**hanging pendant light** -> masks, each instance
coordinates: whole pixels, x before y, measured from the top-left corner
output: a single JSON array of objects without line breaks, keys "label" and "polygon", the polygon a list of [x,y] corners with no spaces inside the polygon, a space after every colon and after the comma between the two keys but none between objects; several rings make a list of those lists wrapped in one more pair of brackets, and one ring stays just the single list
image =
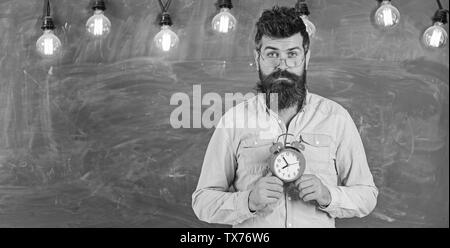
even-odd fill
[{"label": "hanging pendant light", "polygon": [[310,13],[307,4],[305,0],[298,0],[295,6],[299,13],[306,27],[308,33],[310,37],[314,37],[314,36],[316,32],[316,28],[314,24],[309,20],[309,15]]},{"label": "hanging pendant light", "polygon": [[53,58],[59,56],[61,53],[62,48],[62,44],[60,40],[54,33],[55,28],[51,14],[50,4],[49,0],[46,0],[44,10],[45,8],[45,13],[43,18],[43,22],[41,28],[43,32],[42,36],[37,40],[36,45],[36,50],[42,57],[47,58]]},{"label": "hanging pendant light", "polygon": [[236,18],[230,13],[230,9],[233,7],[232,2],[231,0],[219,0],[218,5],[219,9],[220,7],[220,12],[213,18],[211,23],[212,27],[212,28],[215,32],[225,34],[235,30],[237,22]]},{"label": "hanging pendant light", "polygon": [[422,36],[422,41],[425,46],[431,48],[440,48],[445,47],[448,42],[448,34],[444,27],[447,22],[447,16],[450,11],[443,9],[443,8],[439,0],[437,0],[439,7],[435,14],[433,18],[433,25],[424,32]]},{"label": "hanging pendant light", "polygon": [[380,6],[375,13],[374,17],[376,25],[384,29],[390,29],[396,27],[400,20],[400,13],[398,9],[394,6],[392,5],[391,0],[383,0]]},{"label": "hanging pendant light", "polygon": [[92,37],[96,38],[100,38],[100,39],[105,37],[110,33],[111,29],[111,23],[109,19],[104,15],[104,11],[106,10],[106,6],[104,0],[96,0],[92,8],[94,10],[94,14],[90,17],[86,23],[86,28],[88,32]]},{"label": "hanging pendant light", "polygon": [[176,33],[171,30],[171,25],[172,27],[173,23],[169,14],[167,10],[168,10],[169,6],[170,6],[171,0],[167,0],[169,1],[164,5],[162,2],[162,0],[158,0],[159,3],[162,11],[160,22],[161,29],[155,36],[153,40],[157,48],[163,51],[164,52],[168,52],[176,47],[177,47],[178,43],[179,43],[179,39]]}]

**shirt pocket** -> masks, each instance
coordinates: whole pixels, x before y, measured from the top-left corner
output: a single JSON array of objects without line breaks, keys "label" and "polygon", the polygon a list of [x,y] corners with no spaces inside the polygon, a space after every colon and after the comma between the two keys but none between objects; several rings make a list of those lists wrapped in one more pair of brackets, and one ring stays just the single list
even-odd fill
[{"label": "shirt pocket", "polygon": [[255,137],[253,138],[248,138],[242,141],[238,151],[238,170],[245,174],[260,175],[265,175],[268,171],[268,165],[271,154],[270,152],[270,148],[273,144],[273,139],[260,139]]},{"label": "shirt pocket", "polygon": [[326,134],[308,133],[302,133],[300,136],[301,143],[304,144],[305,149],[303,152],[305,157],[306,163],[306,168],[305,173],[311,173],[325,176],[329,179],[335,179],[337,175],[337,172],[332,154],[333,141],[331,136]]}]

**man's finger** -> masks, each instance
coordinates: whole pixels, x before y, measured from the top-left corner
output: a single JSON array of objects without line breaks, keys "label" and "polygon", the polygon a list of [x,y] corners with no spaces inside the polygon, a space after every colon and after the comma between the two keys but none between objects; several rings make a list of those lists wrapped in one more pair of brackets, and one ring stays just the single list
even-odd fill
[{"label": "man's finger", "polygon": [[270,191],[266,191],[265,193],[264,191],[264,196],[265,194],[266,198],[273,198],[280,199],[283,195],[282,193],[278,192]]},{"label": "man's finger", "polygon": [[316,176],[312,174],[304,174],[300,177],[299,181],[301,182],[310,180],[316,178]]},{"label": "man's finger", "polygon": [[266,182],[272,184],[280,185],[281,186],[283,185],[283,181],[282,181],[277,177],[273,176],[271,177],[267,177],[265,181]]},{"label": "man's finger", "polygon": [[316,185],[312,185],[304,188],[299,188],[297,189],[301,192],[308,189],[308,190],[311,189],[316,189],[318,188],[314,186]]},{"label": "man's finger", "polygon": [[316,184],[315,180],[307,180],[309,181],[300,182],[297,187],[299,190],[310,187],[316,185]]},{"label": "man's finger", "polygon": [[303,175],[298,179],[294,182],[294,184],[297,188],[299,184],[303,182],[309,181],[314,179],[316,177],[313,175],[309,175],[305,174]]},{"label": "man's finger", "polygon": [[267,184],[265,188],[268,190],[278,192],[283,193],[283,187],[279,185],[275,184]]},{"label": "man's finger", "polygon": [[278,198],[268,198],[265,200],[265,204],[268,204],[275,203],[280,199]]},{"label": "man's finger", "polygon": [[311,194],[309,193],[313,193],[317,191],[316,187],[307,187],[309,188],[302,189],[299,194],[299,195],[302,199],[305,195]]},{"label": "man's finger", "polygon": [[317,200],[318,198],[318,196],[316,192],[312,193],[305,195],[302,199],[304,200],[302,201],[308,202],[313,200]]}]

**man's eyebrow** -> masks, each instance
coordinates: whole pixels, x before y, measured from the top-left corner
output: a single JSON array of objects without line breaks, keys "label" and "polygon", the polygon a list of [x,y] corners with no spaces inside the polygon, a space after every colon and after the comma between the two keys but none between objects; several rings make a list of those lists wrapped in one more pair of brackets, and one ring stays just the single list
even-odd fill
[{"label": "man's eyebrow", "polygon": [[[269,49],[274,50],[281,50],[275,47],[269,46],[268,46],[263,49],[265,50]],[[302,49],[298,46],[296,47],[295,47],[287,49],[287,51],[289,51],[296,50],[296,49],[300,50]]]},{"label": "man's eyebrow", "polygon": [[288,51],[297,50],[295,49],[301,50],[303,49],[298,46],[296,47],[295,47],[288,49]]},{"label": "man's eyebrow", "polygon": [[265,50],[269,49],[274,50],[280,50],[278,48],[270,46],[268,46],[263,49]]}]

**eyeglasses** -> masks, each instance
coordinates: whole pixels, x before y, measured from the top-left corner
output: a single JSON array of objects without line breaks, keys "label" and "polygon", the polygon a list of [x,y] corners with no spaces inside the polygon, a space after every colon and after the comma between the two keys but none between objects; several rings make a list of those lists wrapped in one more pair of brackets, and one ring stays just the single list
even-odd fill
[{"label": "eyeglasses", "polygon": [[287,67],[292,68],[300,66],[304,61],[305,57],[304,54],[298,51],[287,51],[287,57],[283,59],[281,57],[283,53],[282,51],[278,51],[270,50],[261,53],[260,49],[258,49],[258,53],[260,57],[261,57],[263,61],[274,68],[276,68],[280,66],[281,65],[281,61],[284,60]]}]

